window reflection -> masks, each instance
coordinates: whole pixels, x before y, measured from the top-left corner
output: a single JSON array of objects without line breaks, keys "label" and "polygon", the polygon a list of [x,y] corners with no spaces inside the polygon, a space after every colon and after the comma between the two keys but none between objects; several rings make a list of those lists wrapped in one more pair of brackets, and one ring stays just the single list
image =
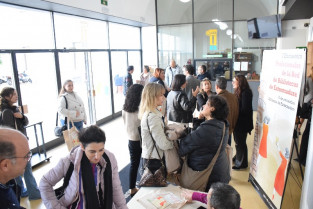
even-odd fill
[{"label": "window reflection", "polygon": [[1,30],[0,37],[0,48],[3,49],[50,49],[54,48],[53,41],[54,43],[51,15],[51,13],[49,12],[26,8],[8,5],[0,4],[0,26]]},{"label": "window reflection", "polygon": [[9,54],[0,54],[0,91],[5,87],[11,87],[15,88],[14,81],[14,79],[12,67],[11,55]]},{"label": "window reflection", "polygon": [[55,16],[55,24],[57,48],[61,49],[65,48],[70,49],[108,49],[108,42],[107,23],[103,21],[94,20],[86,18],[78,17],[56,13],[55,12],[54,18]]},{"label": "window reflection", "polygon": [[[57,109],[56,107],[57,103],[57,89],[55,69],[54,54],[52,53],[19,53],[16,54],[20,88],[21,92],[22,101],[23,105],[27,105],[28,113],[26,114],[29,120],[30,124],[39,122],[43,120],[43,129],[46,142],[50,140],[55,138],[54,134],[53,127],[55,127],[55,121]],[[32,129],[27,129],[27,133],[30,138],[33,136]],[[35,147],[35,140],[30,140],[29,143],[31,148]]]}]

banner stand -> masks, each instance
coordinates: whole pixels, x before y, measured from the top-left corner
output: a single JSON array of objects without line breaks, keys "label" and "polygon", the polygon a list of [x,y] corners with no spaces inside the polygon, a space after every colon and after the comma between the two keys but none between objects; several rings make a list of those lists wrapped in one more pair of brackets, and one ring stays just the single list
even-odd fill
[{"label": "banner stand", "polygon": [[268,208],[277,209],[273,202],[270,199],[267,195],[262,188],[251,174],[250,172],[248,181],[251,182],[251,183],[258,193],[259,195],[267,206]]}]

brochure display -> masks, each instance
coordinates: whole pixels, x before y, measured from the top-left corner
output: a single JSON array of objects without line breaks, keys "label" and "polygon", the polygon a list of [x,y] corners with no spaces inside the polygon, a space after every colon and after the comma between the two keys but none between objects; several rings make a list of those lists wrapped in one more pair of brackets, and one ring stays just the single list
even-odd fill
[{"label": "brochure display", "polygon": [[300,91],[306,63],[306,51],[302,49],[295,49],[293,50],[265,50],[263,56],[263,64],[261,73],[257,114],[257,120],[255,125],[255,129],[253,153],[251,162],[249,180],[258,191],[269,208],[280,208],[284,191],[286,179],[288,163],[291,160],[290,157],[294,129]]}]

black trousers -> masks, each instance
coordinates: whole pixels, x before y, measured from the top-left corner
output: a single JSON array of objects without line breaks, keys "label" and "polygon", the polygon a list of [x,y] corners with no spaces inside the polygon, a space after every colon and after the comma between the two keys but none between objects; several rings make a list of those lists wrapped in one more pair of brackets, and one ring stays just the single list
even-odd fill
[{"label": "black trousers", "polygon": [[136,184],[137,174],[140,162],[142,151],[142,149],[140,145],[140,141],[135,141],[129,140],[128,147],[129,147],[130,157],[130,162],[129,181],[129,188],[131,189],[135,188]]},{"label": "black trousers", "polygon": [[248,153],[246,141],[247,137],[247,133],[245,132],[238,131],[234,130],[233,135],[234,133],[234,138],[236,151],[236,155],[235,166],[238,167],[247,167],[248,165],[248,156],[247,158]]},{"label": "black trousers", "polygon": [[310,119],[308,119],[305,129],[302,136],[300,148],[299,158],[299,162],[303,165],[305,166],[306,163],[307,151],[309,139],[311,122]]}]

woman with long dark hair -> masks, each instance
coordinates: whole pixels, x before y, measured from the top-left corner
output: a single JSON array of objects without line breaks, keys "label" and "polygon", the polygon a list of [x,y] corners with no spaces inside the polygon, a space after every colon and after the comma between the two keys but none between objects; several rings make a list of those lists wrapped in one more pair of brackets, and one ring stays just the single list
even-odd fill
[{"label": "woman with long dark hair", "polygon": [[232,168],[236,170],[243,169],[248,167],[248,151],[246,141],[248,132],[250,135],[253,128],[253,116],[252,101],[253,95],[247,80],[244,75],[236,75],[232,83],[234,89],[234,93],[238,100],[239,106],[239,114],[237,123],[233,133],[234,137],[236,151],[236,155],[234,158],[234,165]]},{"label": "woman with long dark hair", "polygon": [[195,108],[196,104],[196,97],[199,91],[199,89],[197,86],[196,90],[192,90],[192,93],[193,97],[189,101],[187,95],[183,90],[186,86],[186,76],[181,74],[178,74],[174,76],[174,77],[172,85],[172,91],[168,94],[167,101],[167,118],[169,122],[184,123],[188,124],[188,123],[192,122],[192,114]]},{"label": "woman with long dark hair", "polygon": [[[87,119],[84,105],[82,100],[78,95],[77,93],[73,91],[74,87],[73,82],[72,80],[66,80],[63,85],[61,90],[59,94],[59,105],[58,112],[60,113],[61,117],[60,122],[61,120],[61,125],[63,126],[65,122],[65,118],[67,117],[67,121],[70,122],[69,120],[73,121],[75,127],[80,131],[83,127],[83,123],[85,124],[87,123]],[[71,123],[69,123],[70,127],[67,127],[69,128],[73,127]],[[66,105],[67,103],[67,107],[66,109]]]},{"label": "woman with long dark hair", "polygon": [[138,112],[141,99],[141,95],[144,87],[140,84],[134,84],[127,90],[125,101],[122,112],[122,116],[128,137],[129,140],[128,145],[130,156],[130,163],[129,180],[129,184],[130,194],[133,195],[138,191],[136,184],[137,174],[140,162],[141,155],[142,151],[140,143],[140,137],[138,128],[140,125],[140,121],[138,117]]},{"label": "woman with long dark hair", "polygon": [[[18,100],[18,95],[15,89],[11,87],[6,87],[1,90],[0,97],[1,95],[0,104],[0,108],[1,114],[0,116],[2,120],[2,125],[10,127],[10,128],[18,130],[26,136],[26,131],[25,126],[28,125],[28,119],[19,109],[15,104]],[[21,177],[17,177],[16,179],[18,186],[20,186],[22,190],[21,196],[24,197],[29,196],[29,200],[35,200],[41,198],[40,192],[37,186],[37,184],[32,172],[31,162],[29,161],[26,166],[24,176],[25,181],[27,190],[25,188]]]}]

